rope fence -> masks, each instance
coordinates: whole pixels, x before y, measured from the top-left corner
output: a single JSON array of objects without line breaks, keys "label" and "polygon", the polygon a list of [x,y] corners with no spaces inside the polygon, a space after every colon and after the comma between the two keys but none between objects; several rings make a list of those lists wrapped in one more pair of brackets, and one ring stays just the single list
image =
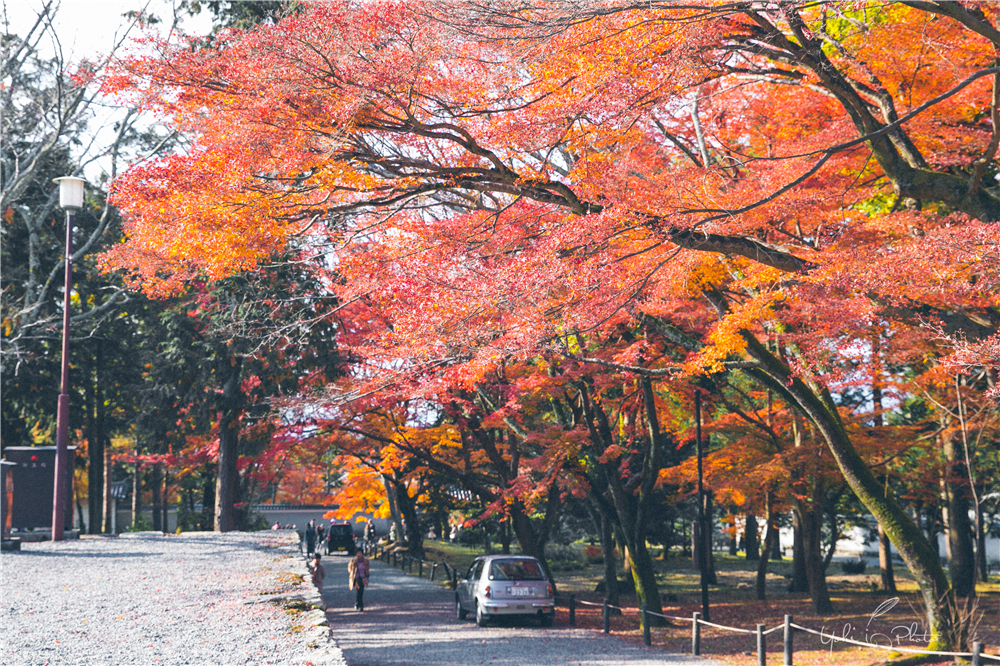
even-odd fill
[{"label": "rope fence", "polygon": [[701,655],[701,627],[705,626],[735,633],[756,636],[758,666],[766,666],[766,635],[783,631],[783,666],[794,666],[794,635],[796,631],[818,636],[824,644],[837,641],[862,647],[920,655],[946,656],[970,659],[972,666],[985,666],[986,661],[1000,663],[1000,655],[984,654],[982,643],[974,641],[971,652],[948,652],[904,647],[897,643],[888,645],[855,640],[847,637],[840,636],[794,623],[791,615],[786,615],[783,624],[767,629],[761,623],[753,630],[719,624],[701,618],[701,613],[696,612],[690,617],[673,616],[648,610],[644,605],[638,609],[617,606],[606,600],[602,603],[576,599],[574,594],[567,597],[557,597],[557,603],[568,601],[570,624],[575,626],[575,607],[579,605],[602,608],[604,633],[610,633],[610,611],[639,614],[644,643],[651,646],[651,616],[674,621],[692,623],[692,655]]},{"label": "rope fence", "polygon": [[[1000,664],[1000,655],[984,654],[982,642],[973,642],[972,652],[948,652],[904,647],[897,643],[887,645],[855,640],[845,636],[840,636],[794,623],[792,615],[785,615],[783,624],[767,629],[761,623],[753,630],[718,624],[701,618],[701,613],[696,612],[690,617],[673,616],[648,610],[644,604],[638,609],[613,605],[606,598],[602,603],[579,599],[571,595],[556,597],[556,603],[567,603],[570,626],[576,626],[575,613],[577,605],[602,608],[603,633],[610,633],[610,618],[613,611],[638,614],[643,635],[644,644],[648,646],[652,644],[650,617],[656,617],[671,621],[691,623],[692,655],[701,655],[701,627],[706,626],[725,631],[756,636],[758,666],[766,666],[766,635],[783,631],[783,666],[794,666],[794,635],[796,631],[820,637],[823,644],[838,642],[862,647],[909,654],[953,657],[971,659],[971,666],[985,666],[987,661]],[[439,568],[444,570],[444,578],[452,589],[457,588],[458,570],[445,561],[434,562],[372,544],[366,551],[373,557],[409,573],[416,567],[418,576],[423,577],[425,567],[430,568],[430,579],[435,580]]]}]

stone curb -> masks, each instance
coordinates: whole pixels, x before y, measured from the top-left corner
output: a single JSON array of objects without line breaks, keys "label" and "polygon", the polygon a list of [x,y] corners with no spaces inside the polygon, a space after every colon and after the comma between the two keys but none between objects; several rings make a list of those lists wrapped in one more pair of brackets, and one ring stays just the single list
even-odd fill
[{"label": "stone curb", "polygon": [[309,650],[298,662],[303,666],[347,666],[342,652],[333,637],[326,615],[326,605],[319,591],[311,582],[312,573],[297,543],[290,543],[279,550],[291,557],[281,561],[281,568],[289,573],[302,576],[304,581],[293,593],[263,596],[256,603],[268,602],[305,610],[305,614],[295,623],[303,629],[297,634]]}]

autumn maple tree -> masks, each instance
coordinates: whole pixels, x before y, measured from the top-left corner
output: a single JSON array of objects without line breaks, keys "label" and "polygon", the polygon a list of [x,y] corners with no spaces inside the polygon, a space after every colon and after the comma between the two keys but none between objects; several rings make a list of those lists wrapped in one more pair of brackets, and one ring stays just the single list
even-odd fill
[{"label": "autumn maple tree", "polygon": [[[920,585],[935,648],[965,642],[953,591],[932,544],[876,477],[837,393],[860,374],[881,385],[875,357],[902,357],[916,341],[945,362],[958,341],[966,371],[989,364],[1000,318],[996,300],[998,92],[996,7],[962,2],[621,3],[610,1],[580,7],[574,3],[436,5],[432,3],[318,3],[272,25],[217,34],[212,42],[155,43],[120,62],[104,84],[193,137],[191,150],[133,168],[114,185],[114,199],[128,219],[128,241],[107,255],[106,266],[124,269],[150,293],[171,293],[193,279],[215,279],[255,267],[280,249],[330,259],[326,289],[336,294],[362,394],[401,381],[419,391],[473,391],[501,364],[547,354],[600,360],[607,369],[630,374],[646,405],[641,422],[651,427],[667,388],[653,389],[650,379],[743,373],[806,419],[852,490],[882,526]],[[630,344],[595,356],[579,340],[648,328],[671,342],[669,354]],[[609,457],[619,444],[600,434],[599,414],[583,412]],[[654,458],[662,434],[650,427],[644,436]],[[874,355],[872,328],[884,331]]]}]

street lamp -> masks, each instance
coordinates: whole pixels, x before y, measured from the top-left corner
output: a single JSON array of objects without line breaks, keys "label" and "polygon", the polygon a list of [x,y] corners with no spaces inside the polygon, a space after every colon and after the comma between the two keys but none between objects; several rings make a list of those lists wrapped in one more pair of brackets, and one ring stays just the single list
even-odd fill
[{"label": "street lamp", "polygon": [[61,177],[53,180],[60,186],[60,207],[66,210],[67,221],[66,226],[64,299],[64,307],[61,370],[61,391],[58,402],[56,448],[53,503],[52,541],[63,540],[65,507],[69,499],[66,495],[65,478],[69,472],[67,451],[69,426],[68,421],[69,400],[68,391],[68,366],[70,311],[70,298],[72,282],[72,234],[75,212],[81,209],[83,204],[85,180],[75,177]]}]

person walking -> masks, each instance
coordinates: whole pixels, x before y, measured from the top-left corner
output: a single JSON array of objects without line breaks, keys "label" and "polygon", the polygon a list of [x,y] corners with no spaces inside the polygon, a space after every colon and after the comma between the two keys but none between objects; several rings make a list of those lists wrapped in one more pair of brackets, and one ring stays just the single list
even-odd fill
[{"label": "person walking", "polygon": [[307,557],[310,558],[314,555],[317,535],[315,524],[315,520],[310,520],[305,531],[306,551]]},{"label": "person walking", "polygon": [[325,569],[321,562],[321,555],[317,552],[314,558],[312,578],[313,583],[321,594],[323,590],[323,583],[326,574]]},{"label": "person walking", "polygon": [[364,590],[368,585],[370,569],[370,562],[365,556],[362,550],[359,549],[350,561],[348,565],[349,575],[349,589],[356,591],[356,601],[355,610],[364,611]]}]

